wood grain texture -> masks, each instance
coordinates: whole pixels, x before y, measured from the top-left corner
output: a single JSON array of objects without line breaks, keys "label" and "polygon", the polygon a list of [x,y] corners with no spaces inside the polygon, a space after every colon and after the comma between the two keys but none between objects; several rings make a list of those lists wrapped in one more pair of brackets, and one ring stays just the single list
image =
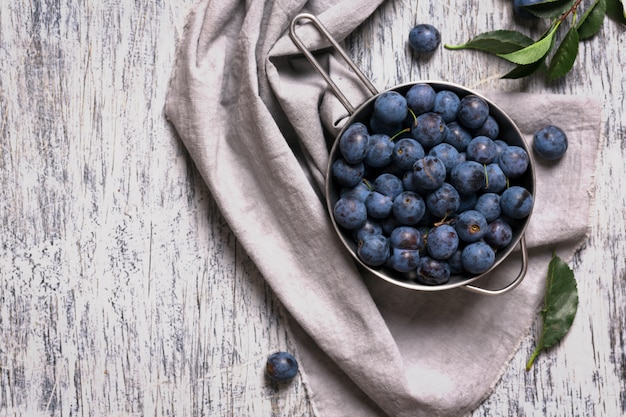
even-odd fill
[{"label": "wood grain texture", "polygon": [[[314,416],[302,380],[281,388],[264,380],[262,368],[267,354],[291,346],[279,304],[232,234],[178,138],[163,116],[164,98],[183,24],[193,0],[127,0],[80,3],[66,0],[14,0],[0,7],[0,220],[3,227],[0,237],[0,416]],[[416,58],[406,47],[407,30],[420,21],[440,27],[444,43],[460,43],[480,32],[514,25],[536,35],[542,25],[526,28],[514,20],[508,2],[501,0],[432,2],[389,0],[345,42],[352,57],[379,88],[417,79],[442,79],[481,89],[596,95],[603,100],[603,121],[591,235],[573,261],[582,304],[568,338],[539,359],[530,373],[522,369],[535,344],[533,334],[526,337],[493,392],[471,416],[617,416],[626,414],[626,356],[625,345],[626,293],[626,159],[624,119],[626,30],[607,20],[600,34],[581,45],[580,56],[568,78],[548,86],[541,77],[514,82],[498,79],[510,68],[505,62],[474,51],[439,51],[426,61]]]}]

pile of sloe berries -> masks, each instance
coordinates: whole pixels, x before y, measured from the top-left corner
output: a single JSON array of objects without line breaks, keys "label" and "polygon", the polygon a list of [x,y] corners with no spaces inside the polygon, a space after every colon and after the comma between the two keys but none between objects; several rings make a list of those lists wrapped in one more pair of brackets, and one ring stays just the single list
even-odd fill
[{"label": "pile of sloe berries", "polygon": [[514,232],[530,214],[533,206],[533,197],[523,178],[529,169],[530,158],[524,147],[507,143],[486,101],[475,94],[458,94],[450,89],[440,88],[436,91],[430,83],[415,83],[402,92],[389,90],[377,95],[371,114],[365,122],[354,121],[343,132],[336,143],[337,154],[330,168],[338,193],[332,208],[335,223],[356,243],[356,255],[366,266],[388,268],[403,280],[412,280],[425,285],[445,285],[453,275],[468,277],[479,275],[494,266],[497,251],[504,250],[512,242]]}]

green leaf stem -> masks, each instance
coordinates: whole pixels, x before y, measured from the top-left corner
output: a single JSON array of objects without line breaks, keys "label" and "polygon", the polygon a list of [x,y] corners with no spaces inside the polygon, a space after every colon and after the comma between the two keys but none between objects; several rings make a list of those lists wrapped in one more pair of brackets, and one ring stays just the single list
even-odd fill
[{"label": "green leaf stem", "polygon": [[548,80],[552,81],[565,75],[572,67],[577,57],[579,44],[579,37],[577,29],[575,27],[571,27],[561,42],[550,62],[548,69]]},{"label": "green leaf stem", "polygon": [[577,28],[579,40],[582,40],[590,38],[596,34],[601,29],[606,13],[606,0],[596,0],[585,12],[577,24]]},{"label": "green leaf stem", "polygon": [[577,0],[547,0],[540,3],[536,3],[532,5],[528,5],[523,7],[531,13],[541,18],[551,19],[555,19],[559,17],[564,13],[571,9],[574,4]]},{"label": "green leaf stem", "polygon": [[555,23],[545,36],[536,42],[524,48],[510,53],[502,54],[496,54],[500,57],[516,64],[521,65],[525,65],[534,63],[545,57],[551,49],[555,34],[561,23],[560,20]]},{"label": "green leaf stem", "polygon": [[542,320],[542,330],[540,338],[535,349],[527,363],[526,370],[530,370],[537,356],[544,350],[557,344],[567,333],[571,327],[576,314],[579,302],[576,282],[573,271],[554,253],[549,264],[545,295],[544,300],[544,307],[541,312]]},{"label": "green leaf stem", "polygon": [[626,25],[626,3],[622,0],[606,0],[606,15],[613,20],[619,23]]},{"label": "green leaf stem", "polygon": [[514,52],[535,43],[533,39],[519,32],[511,30],[497,30],[495,31],[487,32],[480,34],[463,44],[457,45],[444,45],[445,48],[453,50],[464,49],[474,49],[495,54],[504,54]]},{"label": "green leaf stem", "polygon": [[545,60],[539,60],[536,62],[531,64],[523,65],[519,65],[500,78],[507,79],[517,79],[529,76],[540,69],[540,68],[545,67]]}]

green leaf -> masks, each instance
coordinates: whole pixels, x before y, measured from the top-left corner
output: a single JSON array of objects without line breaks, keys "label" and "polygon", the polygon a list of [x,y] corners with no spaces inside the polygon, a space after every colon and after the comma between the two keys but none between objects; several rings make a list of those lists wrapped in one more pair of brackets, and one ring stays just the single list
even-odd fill
[{"label": "green leaf", "polygon": [[601,28],[605,17],[606,9],[606,0],[596,0],[585,12],[577,24],[577,28],[579,40],[582,40],[590,38],[596,34]]},{"label": "green leaf", "polygon": [[546,56],[550,50],[553,44],[553,41],[556,31],[560,25],[561,21],[557,21],[546,35],[536,42],[524,48],[510,53],[502,54],[496,54],[500,57],[516,64],[521,65],[531,64],[540,60]]},{"label": "green leaf", "polygon": [[572,68],[578,54],[579,40],[578,32],[575,27],[571,27],[566,34],[560,44],[551,60],[548,70],[548,80],[552,81],[567,74]]},{"label": "green leaf", "polygon": [[626,25],[626,3],[624,3],[624,0],[606,0],[606,15],[613,20],[619,23]]},{"label": "green leaf", "polygon": [[509,72],[500,78],[507,79],[517,79],[529,76],[531,75],[545,65],[544,60],[539,60],[536,62],[531,64],[523,65],[519,65]]},{"label": "green leaf", "polygon": [[576,281],[572,270],[554,253],[549,265],[544,303],[544,308],[541,313],[543,321],[542,332],[538,343],[526,366],[527,371],[531,368],[534,361],[541,351],[557,344],[567,333],[571,327],[576,314],[579,302]]},{"label": "green leaf", "polygon": [[512,30],[494,30],[496,31],[487,32],[480,34],[463,44],[457,45],[444,45],[445,48],[453,50],[464,49],[475,49],[495,54],[504,54],[516,51],[530,45],[534,42],[533,39],[519,32]]},{"label": "green leaf", "polygon": [[531,13],[541,18],[553,19],[561,16],[562,14],[570,9],[577,0],[548,0],[543,2],[525,6],[523,7]]}]

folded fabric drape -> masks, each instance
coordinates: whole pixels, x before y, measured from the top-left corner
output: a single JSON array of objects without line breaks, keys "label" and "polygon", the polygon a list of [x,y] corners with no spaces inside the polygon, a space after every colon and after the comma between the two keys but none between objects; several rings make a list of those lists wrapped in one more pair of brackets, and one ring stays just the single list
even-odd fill
[{"label": "folded fabric drape", "polygon": [[[232,230],[288,312],[290,326],[302,372],[319,416],[460,416],[472,410],[488,394],[534,320],[543,295],[545,275],[553,249],[564,259],[569,259],[587,235],[600,121],[600,104],[594,98],[500,92],[482,92],[507,112],[529,139],[535,130],[548,122],[566,127],[570,146],[566,157],[556,163],[535,162],[537,180],[534,213],[526,234],[530,258],[528,274],[521,285],[506,295],[489,297],[458,289],[434,293],[421,293],[399,288],[360,272],[336,236],[323,201],[324,180],[329,146],[324,136],[335,136],[347,113],[319,75],[301,55],[287,34],[292,17],[301,12],[315,13],[337,40],[342,40],[383,2],[354,0],[246,2],[202,0],[195,5],[188,18],[178,52],[165,105],[166,115],[177,131]],[[359,103],[367,96],[350,70],[331,51],[323,50],[316,54],[353,103]],[[491,276],[480,285],[497,285],[516,272],[520,261],[514,255]],[[301,38],[314,49],[327,46],[314,29],[300,28]]]}]

